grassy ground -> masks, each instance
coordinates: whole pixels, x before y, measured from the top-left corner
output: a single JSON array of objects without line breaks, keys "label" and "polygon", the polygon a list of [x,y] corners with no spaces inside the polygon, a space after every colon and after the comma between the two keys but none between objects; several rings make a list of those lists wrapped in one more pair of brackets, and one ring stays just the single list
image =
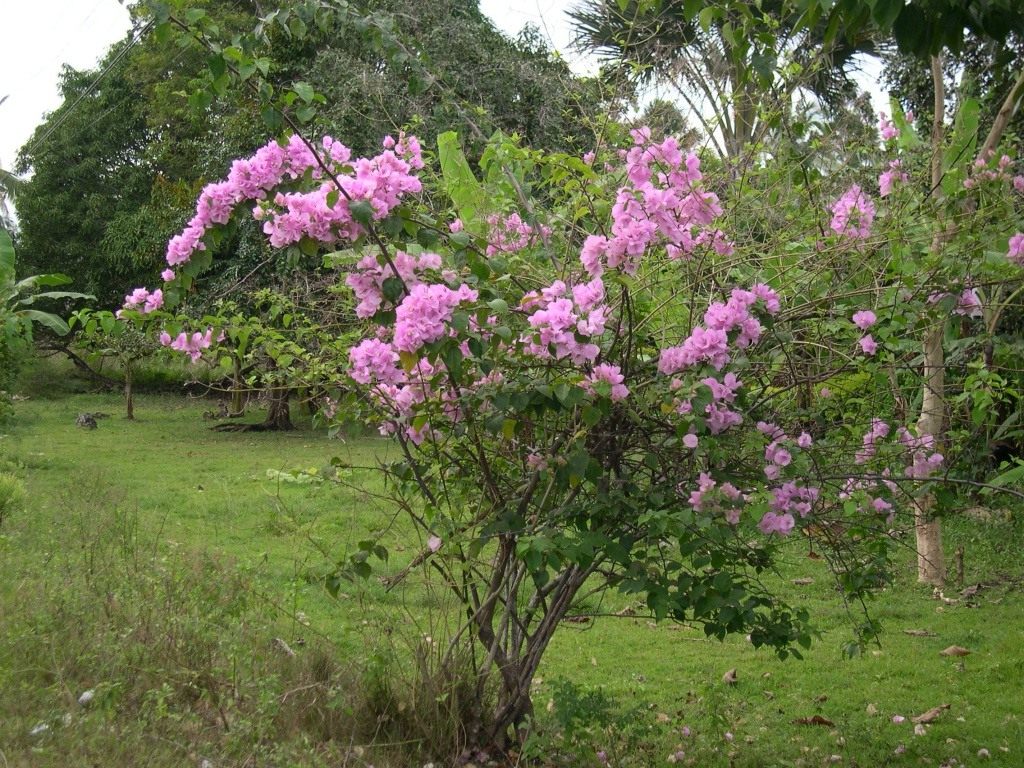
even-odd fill
[{"label": "grassy ground", "polygon": [[[404,658],[430,634],[429,614],[443,599],[419,583],[387,595],[375,580],[346,589],[336,601],[322,589],[322,575],[369,531],[385,531],[398,568],[419,548],[390,508],[374,496],[379,487],[372,470],[343,470],[342,482],[293,482],[299,471],[322,476],[334,455],[355,466],[372,466],[388,445],[370,438],[334,442],[306,428],[290,434],[211,433],[200,415],[210,404],[172,396],[141,396],[135,422],[124,421],[117,396],[68,393],[67,382],[36,373],[32,391],[60,394],[19,402],[17,421],[0,440],[0,470],[14,471],[31,492],[27,511],[5,520],[0,536],[0,765],[304,765],[408,765],[417,751],[407,745],[386,746],[386,719],[400,716]],[[795,542],[780,576],[780,590],[812,610],[823,633],[803,662],[780,662],[737,638],[719,644],[686,627],[654,625],[640,614],[563,625],[544,663],[535,697],[546,734],[531,747],[539,764],[600,765],[600,750],[612,765],[699,765],[746,766],[1024,764],[1024,636],[1019,555],[1024,523],[998,517],[989,522],[949,521],[946,544],[964,547],[967,583],[985,582],[974,601],[946,603],[914,584],[910,554],[901,566],[899,582],[869,607],[887,630],[881,646],[853,660],[841,659],[852,621],[833,591],[822,562],[806,558],[806,542]],[[909,718],[941,704],[951,706],[918,736]],[[82,411],[110,413],[94,431],[74,426]],[[614,596],[581,609],[612,613],[631,606]],[[972,650],[963,659],[938,655],[954,643]],[[735,667],[738,683],[725,686],[721,676]],[[83,707],[76,700],[89,689],[94,697]],[[907,635],[905,629],[928,630],[928,636]],[[825,724],[796,723],[818,715]]]}]

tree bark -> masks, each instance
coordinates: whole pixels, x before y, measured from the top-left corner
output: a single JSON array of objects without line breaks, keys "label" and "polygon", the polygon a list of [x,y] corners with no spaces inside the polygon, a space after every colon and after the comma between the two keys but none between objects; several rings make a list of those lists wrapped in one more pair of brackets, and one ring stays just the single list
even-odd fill
[{"label": "tree bark", "polygon": [[242,370],[241,362],[236,354],[233,365],[233,372],[231,398],[231,404],[228,416],[230,418],[237,418],[244,415],[244,408]]},{"label": "tree bark", "polygon": [[[918,435],[930,435],[938,441],[944,433],[945,402],[944,397],[944,356],[943,341],[944,321],[939,319],[935,327],[928,330],[924,348],[924,390],[920,417],[918,423]],[[945,580],[945,569],[940,519],[932,517],[935,505],[935,497],[930,493],[917,500],[914,516],[919,582],[942,586]]]},{"label": "tree bark", "polygon": [[[945,321],[942,317],[926,333],[924,348],[922,406],[917,426],[919,436],[929,435],[938,443],[943,434],[943,424],[945,412],[944,389],[944,355],[943,342]],[[945,569],[940,520],[934,517],[935,497],[930,493],[916,500],[914,515],[915,539],[919,582],[941,586],[945,580]],[[933,56],[930,61],[934,92],[934,112],[931,138],[932,146],[931,178],[933,194],[942,197],[942,150],[945,102],[941,56]],[[932,253],[936,256],[952,235],[952,229],[944,227],[932,238]]]},{"label": "tree bark", "polygon": [[133,370],[131,365],[126,365],[124,374],[125,378],[124,389],[126,404],[126,418],[129,420],[134,420],[133,380]]},{"label": "tree bark", "polygon": [[268,410],[266,418],[262,425],[265,430],[271,431],[290,431],[296,429],[290,420],[290,412],[289,403],[290,391],[286,388],[270,390]]}]

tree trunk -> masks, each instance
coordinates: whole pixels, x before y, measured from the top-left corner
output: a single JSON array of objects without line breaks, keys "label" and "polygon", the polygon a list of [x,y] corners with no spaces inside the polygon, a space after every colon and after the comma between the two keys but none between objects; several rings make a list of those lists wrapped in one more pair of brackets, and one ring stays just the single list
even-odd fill
[{"label": "tree trunk", "polygon": [[228,416],[230,418],[237,418],[244,415],[244,401],[243,397],[241,361],[236,354],[233,365],[233,373],[231,399],[231,404]]},{"label": "tree trunk", "polygon": [[131,365],[126,365],[124,374],[125,378],[124,391],[126,403],[126,418],[129,420],[134,420],[133,380],[133,370]]},{"label": "tree trunk", "polygon": [[[940,319],[934,327],[928,330],[924,348],[924,387],[921,413],[918,423],[918,435],[930,435],[938,441],[943,434],[945,409],[944,392],[944,351],[943,346],[944,322]],[[944,555],[942,545],[940,519],[931,517],[935,504],[934,494],[929,494],[917,500],[914,516],[918,565],[918,581],[941,586],[945,579]]]},{"label": "tree trunk", "polygon": [[289,431],[294,430],[294,426],[290,420],[289,398],[291,392],[286,388],[270,390],[268,410],[266,418],[262,425],[265,430],[282,431]]},{"label": "tree trunk", "polygon": [[[941,318],[928,331],[924,342],[923,385],[921,413],[918,422],[918,435],[930,435],[938,442],[942,436],[945,411],[944,390],[944,354],[943,343],[945,319]],[[933,517],[935,497],[930,493],[916,500],[914,518],[919,582],[941,586],[945,579],[945,570],[940,519]],[[934,55],[931,59],[931,70],[934,92],[934,110],[931,140],[932,144],[931,180],[934,195],[941,198],[943,128],[945,107],[944,85],[941,58]],[[932,249],[936,256],[952,235],[952,229],[944,227],[933,236]]]}]

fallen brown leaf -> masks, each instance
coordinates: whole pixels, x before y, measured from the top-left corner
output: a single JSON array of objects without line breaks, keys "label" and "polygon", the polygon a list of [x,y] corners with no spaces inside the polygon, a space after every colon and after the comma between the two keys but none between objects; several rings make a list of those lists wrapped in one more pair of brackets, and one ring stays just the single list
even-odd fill
[{"label": "fallen brown leaf", "polygon": [[952,645],[941,651],[939,654],[944,656],[959,657],[965,656],[971,654],[971,651],[960,646]]},{"label": "fallen brown leaf", "polygon": [[950,708],[951,704],[942,704],[910,719],[914,724],[929,724],[938,718],[943,711]]},{"label": "fallen brown leaf", "polygon": [[830,720],[819,715],[815,715],[811,717],[798,718],[792,721],[794,724],[811,725],[834,726],[834,723]]},{"label": "fallen brown leaf", "polygon": [[814,583],[814,579],[809,577],[802,578],[798,578],[792,580],[793,585],[802,586],[810,585]]},{"label": "fallen brown leaf", "polygon": [[735,685],[738,680],[737,670],[734,667],[725,673],[722,678],[723,682],[729,685]]},{"label": "fallen brown leaf", "polygon": [[925,629],[904,629],[903,632],[909,636],[920,637],[933,637],[937,634]]}]

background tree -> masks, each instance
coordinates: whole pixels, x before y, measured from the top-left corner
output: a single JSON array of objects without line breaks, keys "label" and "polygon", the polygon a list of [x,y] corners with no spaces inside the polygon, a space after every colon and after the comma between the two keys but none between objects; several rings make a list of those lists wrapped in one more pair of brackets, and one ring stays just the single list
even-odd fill
[{"label": "background tree", "polygon": [[804,16],[794,2],[779,0],[755,4],[724,1],[691,3],[680,0],[587,0],[570,12],[580,46],[601,56],[627,79],[646,84],[656,83],[670,87],[700,122],[706,139],[721,156],[737,157],[748,143],[761,140],[772,124],[771,113],[778,109],[788,111],[797,89],[807,89],[827,108],[835,108],[857,93],[850,75],[856,55],[876,52],[872,29],[834,36],[826,43],[824,26],[802,24]]},{"label": "background tree", "polygon": [[[103,306],[116,307],[127,283],[141,284],[163,260],[167,239],[189,216],[198,190],[232,158],[248,153],[265,141],[266,128],[258,98],[242,90],[213,101],[197,86],[209,72],[210,52],[152,34],[150,6],[141,3],[133,9],[137,28],[109,50],[95,71],[64,71],[60,88],[65,101],[36,131],[19,154],[17,170],[31,174],[19,204],[23,260],[34,271],[64,271],[97,295]],[[413,121],[426,142],[446,128],[460,125],[478,146],[495,130],[521,135],[534,146],[584,152],[588,121],[601,106],[598,84],[573,77],[565,63],[551,56],[534,30],[513,41],[496,30],[473,0],[451,0],[427,5],[375,0],[356,4],[349,22],[325,32],[311,23],[301,36],[280,25],[268,28],[263,51],[274,62],[266,83],[275,90],[300,82],[324,94],[315,129],[346,134],[357,152],[369,153],[382,137]],[[173,4],[179,13],[202,12],[215,26],[224,45],[252,38],[259,15],[273,9],[253,2],[232,3],[210,0],[181,0]],[[269,257],[257,244],[259,228],[247,223],[221,244],[218,272],[226,286]],[[376,43],[383,30],[403,47],[384,54]],[[429,77],[411,59],[428,62]],[[286,269],[297,265],[282,259],[277,265]]]}]

